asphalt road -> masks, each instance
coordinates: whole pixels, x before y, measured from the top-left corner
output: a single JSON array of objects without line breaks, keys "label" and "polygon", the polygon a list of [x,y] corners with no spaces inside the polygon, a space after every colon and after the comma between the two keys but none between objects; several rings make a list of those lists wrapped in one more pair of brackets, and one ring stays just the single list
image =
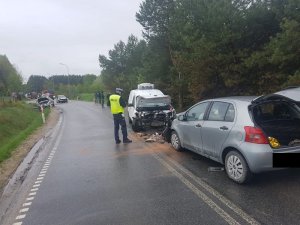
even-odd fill
[{"label": "asphalt road", "polygon": [[209,172],[208,167],[219,167],[219,164],[188,151],[182,152],[176,152],[168,144],[150,143],[145,143],[143,139],[130,132],[130,137],[134,143],[115,145],[113,135],[113,121],[108,108],[103,109],[97,104],[73,101],[67,104],[58,105],[62,109],[61,120],[53,137],[41,152],[28,173],[24,181],[12,198],[14,202],[4,217],[3,224],[28,225],[127,224],[300,224],[300,170],[287,170],[261,174],[257,175],[250,184],[244,185],[235,184],[227,178],[224,171],[216,172]]}]

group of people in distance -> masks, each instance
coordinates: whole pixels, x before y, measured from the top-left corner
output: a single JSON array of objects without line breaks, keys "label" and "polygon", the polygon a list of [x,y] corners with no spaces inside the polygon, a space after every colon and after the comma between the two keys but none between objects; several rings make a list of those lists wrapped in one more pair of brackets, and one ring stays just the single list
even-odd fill
[{"label": "group of people in distance", "polygon": [[105,96],[103,91],[97,91],[95,94],[95,95],[94,99],[96,104],[101,104],[102,106],[103,107],[104,107],[105,101]]}]

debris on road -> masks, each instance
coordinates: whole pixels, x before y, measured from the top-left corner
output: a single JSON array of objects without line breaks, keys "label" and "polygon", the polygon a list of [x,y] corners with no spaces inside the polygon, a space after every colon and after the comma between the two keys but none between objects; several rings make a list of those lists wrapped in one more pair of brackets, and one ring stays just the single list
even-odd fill
[{"label": "debris on road", "polygon": [[209,167],[208,170],[208,172],[217,172],[224,171],[224,167]]},{"label": "debris on road", "polygon": [[151,143],[155,142],[163,144],[165,143],[165,141],[162,135],[156,132],[156,133],[151,134],[143,133],[138,133],[138,134],[140,137],[144,137],[145,142]]}]

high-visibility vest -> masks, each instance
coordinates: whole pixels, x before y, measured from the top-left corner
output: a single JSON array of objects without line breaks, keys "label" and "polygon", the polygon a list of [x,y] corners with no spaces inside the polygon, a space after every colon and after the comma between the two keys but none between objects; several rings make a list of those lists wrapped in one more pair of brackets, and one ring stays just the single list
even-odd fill
[{"label": "high-visibility vest", "polygon": [[109,99],[110,101],[111,113],[114,114],[124,113],[124,108],[121,106],[119,101],[121,96],[114,94],[110,96]]}]

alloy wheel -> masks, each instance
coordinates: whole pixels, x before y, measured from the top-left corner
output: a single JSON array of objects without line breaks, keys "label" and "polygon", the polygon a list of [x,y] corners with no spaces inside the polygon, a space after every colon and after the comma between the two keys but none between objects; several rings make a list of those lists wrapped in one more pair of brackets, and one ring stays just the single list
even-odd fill
[{"label": "alloy wheel", "polygon": [[174,149],[179,150],[181,146],[180,147],[180,142],[178,136],[174,131],[171,136],[171,143]]},{"label": "alloy wheel", "polygon": [[243,165],[240,159],[235,155],[230,155],[228,158],[227,163],[227,167],[228,175],[234,179],[234,180],[238,180],[243,176],[244,170]]}]

